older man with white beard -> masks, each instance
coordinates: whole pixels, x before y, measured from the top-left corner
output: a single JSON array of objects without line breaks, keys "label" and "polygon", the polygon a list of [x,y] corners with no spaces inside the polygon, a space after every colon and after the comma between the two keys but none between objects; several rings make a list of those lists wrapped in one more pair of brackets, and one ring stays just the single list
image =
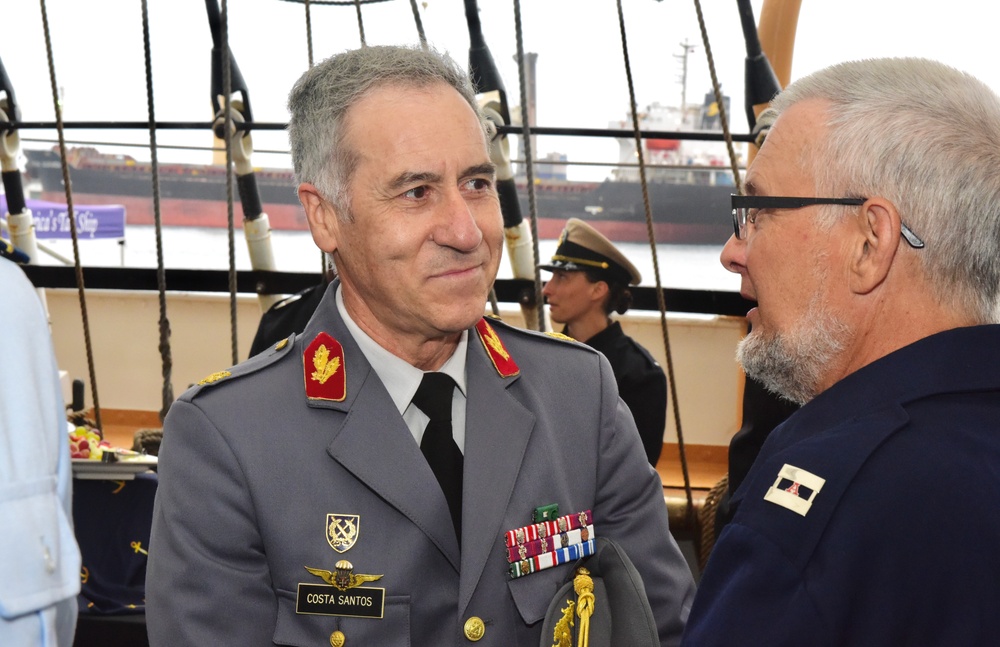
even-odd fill
[{"label": "older man with white beard", "polygon": [[883,59],[840,64],[795,82],[771,102],[779,116],[747,174],[745,195],[733,196],[734,234],[721,253],[724,267],[741,275],[743,295],[759,303],[747,316],[753,331],[741,344],[737,356],[747,373],[780,395],[805,405],[770,435],[743,484],[733,495],[734,519],[722,533],[702,579],[683,642],[690,645],[992,645],[1000,632],[996,603],[1000,596],[1000,511],[1000,240],[1000,98],[974,78],[935,62],[918,59]]}]

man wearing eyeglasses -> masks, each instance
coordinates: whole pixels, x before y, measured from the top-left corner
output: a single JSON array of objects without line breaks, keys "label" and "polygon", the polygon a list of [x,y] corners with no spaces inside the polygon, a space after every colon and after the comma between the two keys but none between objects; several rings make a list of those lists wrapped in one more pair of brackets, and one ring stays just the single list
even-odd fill
[{"label": "man wearing eyeglasses", "polygon": [[795,82],[771,102],[779,117],[746,175],[744,195],[733,196],[734,233],[722,252],[722,265],[741,276],[741,293],[759,304],[746,315],[753,329],[737,349],[744,370],[773,391],[804,406],[772,432],[731,503],[737,512],[721,535],[704,574],[684,639],[688,645],[991,645],[1000,631],[1000,556],[1000,301],[1000,98],[975,78],[922,58],[845,62]]}]

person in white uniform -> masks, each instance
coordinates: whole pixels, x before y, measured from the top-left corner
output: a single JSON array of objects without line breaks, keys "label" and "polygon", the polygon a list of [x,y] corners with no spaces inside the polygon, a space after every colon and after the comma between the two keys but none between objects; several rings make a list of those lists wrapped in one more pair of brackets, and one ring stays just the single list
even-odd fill
[{"label": "person in white uniform", "polygon": [[5,554],[0,561],[0,644],[4,647],[68,646],[73,644],[76,622],[81,560],[72,525],[72,479],[65,411],[49,329],[39,297],[19,266],[0,256],[0,339],[4,340],[3,369],[0,373],[0,542]]}]

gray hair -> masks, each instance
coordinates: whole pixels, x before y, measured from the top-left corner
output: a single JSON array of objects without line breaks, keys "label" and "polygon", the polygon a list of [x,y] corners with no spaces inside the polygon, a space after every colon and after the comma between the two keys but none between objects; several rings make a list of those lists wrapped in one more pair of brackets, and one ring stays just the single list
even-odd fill
[{"label": "gray hair", "polygon": [[359,160],[358,152],[344,146],[345,124],[350,108],[374,89],[390,85],[424,88],[439,83],[444,83],[457,90],[483,122],[482,113],[476,100],[475,91],[466,72],[447,55],[417,47],[395,46],[370,46],[337,54],[316,65],[300,77],[289,94],[288,107],[291,116],[288,127],[296,183],[310,183],[316,186],[320,194],[336,206],[343,217],[348,217],[350,200],[346,189]]},{"label": "gray hair", "polygon": [[905,223],[927,243],[918,253],[935,298],[982,323],[1000,322],[1000,102],[1000,98],[989,87],[972,76],[935,61],[915,58],[893,58],[847,62],[830,67],[794,82],[770,104],[778,113],[803,100],[818,99],[831,102],[826,114],[829,137],[808,157],[815,172],[818,194],[839,197],[885,197],[895,205]]}]

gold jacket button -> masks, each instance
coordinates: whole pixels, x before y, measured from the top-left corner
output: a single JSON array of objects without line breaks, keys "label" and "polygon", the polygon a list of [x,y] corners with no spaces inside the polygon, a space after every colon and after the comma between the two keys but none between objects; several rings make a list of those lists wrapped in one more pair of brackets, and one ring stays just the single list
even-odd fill
[{"label": "gold jacket button", "polygon": [[329,640],[331,647],[343,647],[346,639],[345,634],[338,630],[333,632],[330,636]]},{"label": "gold jacket button", "polygon": [[485,625],[482,619],[473,615],[465,622],[464,629],[465,637],[470,641],[475,642],[480,640],[485,635]]}]

